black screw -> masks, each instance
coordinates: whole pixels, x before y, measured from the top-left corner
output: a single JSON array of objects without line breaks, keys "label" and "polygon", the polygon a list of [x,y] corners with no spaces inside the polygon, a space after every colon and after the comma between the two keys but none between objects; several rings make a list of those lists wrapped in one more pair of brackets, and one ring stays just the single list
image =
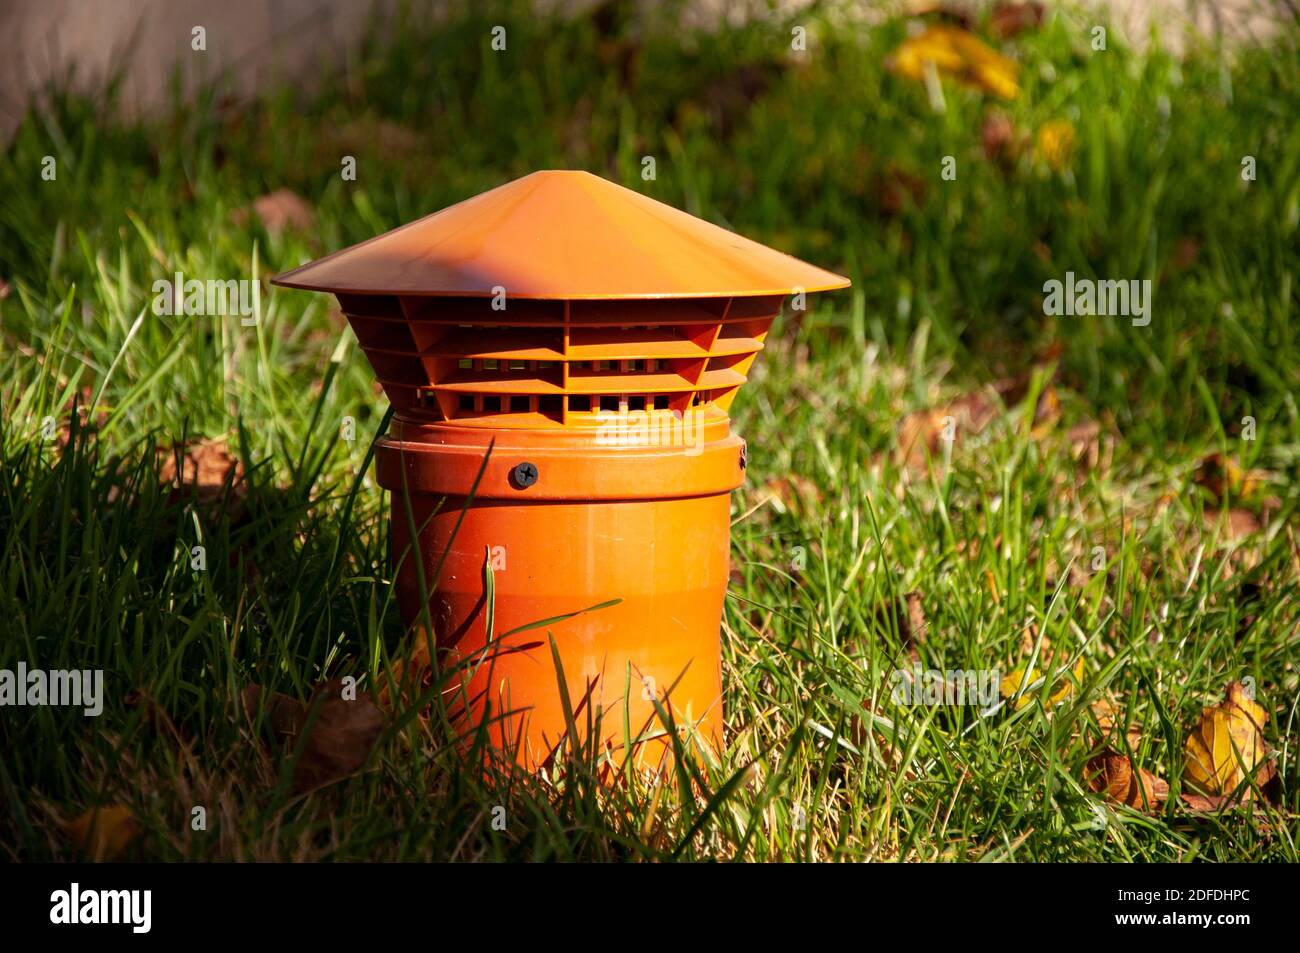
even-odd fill
[{"label": "black screw", "polygon": [[537,466],[530,462],[521,462],[513,468],[510,475],[511,482],[518,489],[523,489],[531,486],[536,483],[539,475]]}]

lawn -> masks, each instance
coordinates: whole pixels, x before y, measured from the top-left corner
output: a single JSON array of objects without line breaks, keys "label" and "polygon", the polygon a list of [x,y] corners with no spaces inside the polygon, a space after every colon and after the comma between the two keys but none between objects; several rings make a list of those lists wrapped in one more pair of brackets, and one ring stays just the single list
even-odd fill
[{"label": "lawn", "polygon": [[[158,118],[117,120],[112,97],[56,93],[47,112],[28,116],[0,163],[0,669],[103,669],[103,712],[6,706],[0,714],[0,857],[29,861],[89,856],[160,859],[1297,861],[1300,777],[1297,765],[1300,412],[1296,309],[1300,268],[1300,28],[1284,24],[1266,46],[1196,45],[1176,59],[1157,40],[1138,53],[1112,31],[1099,51],[1090,19],[1064,11],[1014,36],[976,22],[974,35],[1017,65],[1010,89],[979,71],[909,76],[906,19],[865,27],[830,10],[696,33],[667,12],[636,24],[608,15],[562,20],[479,4],[437,25],[416,14],[306,92],[282,87],[246,104],[214,88]],[[733,496],[732,579],[723,620],[726,750],[682,759],[666,783],[628,773],[612,784],[576,749],[543,778],[469,768],[434,689],[415,701],[385,694],[385,732],[366,762],[314,786],[301,781],[311,735],[277,746],[273,705],[244,704],[254,693],[295,706],[332,678],[381,694],[408,644],[390,586],[388,503],[374,481],[370,442],[387,425],[386,404],[331,298],[269,287],[268,277],[539,168],[583,168],[852,278],[854,287],[783,315],[731,413],[749,444],[748,484]],[[252,320],[155,314],[153,283],[175,276],[260,281]],[[1150,319],[1046,314],[1045,283],[1066,278],[1150,281]],[[991,706],[901,703],[897,671],[997,671],[1000,698]],[[1189,783],[1188,737],[1242,728],[1263,768],[1249,777],[1240,749],[1209,791]],[[1235,681],[1253,698],[1215,710]],[[497,24],[508,26],[507,51],[490,48]]]}]

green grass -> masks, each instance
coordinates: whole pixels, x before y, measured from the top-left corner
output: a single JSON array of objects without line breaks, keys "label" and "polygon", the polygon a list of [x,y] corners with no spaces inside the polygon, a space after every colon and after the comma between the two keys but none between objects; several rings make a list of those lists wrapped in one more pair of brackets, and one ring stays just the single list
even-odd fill
[{"label": "green grass", "polygon": [[[784,22],[695,35],[652,22],[638,41],[602,34],[593,22],[536,19],[517,5],[377,38],[310,96],[287,89],[242,106],[212,89],[197,103],[134,125],[109,118],[112,101],[59,94],[49,114],[28,117],[0,164],[0,358],[0,667],[104,668],[107,706],[98,720],[56,707],[0,711],[0,855],[21,860],[72,857],[58,822],[97,804],[126,803],[144,828],[126,856],[156,859],[515,859],[1298,860],[1297,661],[1298,286],[1300,203],[1300,33],[1287,26],[1269,48],[1197,48],[1185,57],[1088,48],[1085,23],[1066,14],[1000,47],[1021,61],[1021,96],[1007,103],[946,83],[941,114],[920,86],[885,69],[906,24],[849,29],[810,13],[811,55],[792,62]],[[583,167],[852,277],[855,287],[780,323],[732,413],[750,446],[749,485],[734,495],[733,576],[724,623],[727,750],[688,784],[600,786],[578,752],[550,782],[467,769],[440,711],[394,730],[363,773],[299,798],[285,784],[288,769],[234,713],[235,698],[251,682],[304,700],[321,680],[354,674],[369,688],[403,638],[389,583],[387,502],[366,464],[386,409],[354,340],[324,297],[263,287],[258,322],[152,315],[152,282],[163,277],[263,278],[528,172],[545,167]],[[1172,801],[1153,816],[1102,802],[1080,780],[1097,729],[1089,703],[1106,696],[1141,737],[1134,757],[1178,788],[1184,735],[1230,679],[1255,678],[1281,787],[1267,810],[1198,817]],[[1083,661],[1083,681],[1060,706],[1035,688],[1031,703],[981,719],[973,708],[902,707],[890,701],[890,673],[912,663],[890,605],[916,589],[929,624],[917,654],[928,668],[1012,670],[1039,639]],[[1030,389],[994,408],[988,425],[917,465],[899,459],[900,420],[1016,374]],[[223,436],[242,458],[247,492],[241,507],[204,506],[160,483],[159,446]],[[1065,274],[1154,281],[1153,323],[1042,315],[1042,283]],[[1071,122],[1078,138],[1068,166],[1052,171],[1025,150],[1006,165],[983,156],[980,127],[995,108],[1030,142],[1047,121]],[[317,227],[275,235],[236,211],[278,187],[300,192],[315,208]],[[1194,479],[1199,460],[1216,452],[1262,474],[1259,488],[1219,501]],[[1096,466],[1077,461],[1068,430],[1096,420],[1107,448]],[[1232,508],[1252,513],[1260,531],[1234,538],[1215,517]],[[1049,385],[1061,411],[1035,423],[1036,393]],[[490,52],[488,31],[508,24],[509,54]],[[358,157],[357,182],[339,180],[341,155]],[[208,807],[208,832],[190,831],[191,806]],[[206,546],[208,571],[191,572],[188,551]],[[1258,180],[1241,181],[1242,156],[1257,157]],[[643,155],[656,156],[658,179],[641,181]],[[956,182],[939,178],[945,155],[958,159]],[[57,157],[57,180],[40,179],[43,156]],[[357,440],[339,439],[344,416],[357,420]],[[504,831],[489,824],[494,805],[508,809]],[[47,415],[61,439],[41,439]]]}]

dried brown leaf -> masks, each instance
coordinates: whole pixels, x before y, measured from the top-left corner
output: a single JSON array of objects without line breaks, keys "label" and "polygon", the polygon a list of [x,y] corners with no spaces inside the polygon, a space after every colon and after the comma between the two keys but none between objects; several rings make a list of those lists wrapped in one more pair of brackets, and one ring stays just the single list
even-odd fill
[{"label": "dried brown leaf", "polygon": [[1249,511],[1241,508],[1233,508],[1226,511],[1208,509],[1203,512],[1203,518],[1208,529],[1214,529],[1222,525],[1225,538],[1232,541],[1240,540],[1261,531],[1263,526],[1259,518]]},{"label": "dried brown leaf", "polygon": [[907,640],[913,644],[924,642],[928,626],[922,603],[922,593],[918,590],[914,590],[905,594],[904,599],[907,611]]},{"label": "dried brown leaf", "polygon": [[173,503],[191,499],[201,505],[208,505],[224,500],[227,511],[233,516],[241,512],[247,492],[242,461],[231,452],[223,437],[198,441],[182,448],[178,445],[169,450],[159,449],[162,459],[159,478],[162,484],[175,484],[170,498]]},{"label": "dried brown leaf", "polygon": [[764,486],[764,492],[777,506],[782,512],[813,512],[822,501],[822,495],[817,485],[810,480],[797,474],[790,474],[785,477],[769,480]]},{"label": "dried brown leaf", "polygon": [[368,114],[363,114],[335,128],[329,147],[331,154],[357,154],[371,152],[391,160],[406,157],[418,158],[425,145],[424,140],[420,133],[410,127]]},{"label": "dried brown leaf", "polygon": [[1110,460],[1109,441],[1103,447],[1102,430],[1101,426],[1097,421],[1087,420],[1075,424],[1067,430],[1066,438],[1070,445],[1071,456],[1074,461],[1084,465],[1084,468],[1091,470],[1108,468]]},{"label": "dried brown leaf", "polygon": [[[315,212],[309,203],[291,190],[282,188],[253,200],[251,212],[257,216],[268,233],[277,235],[289,230],[308,232],[315,227]],[[246,224],[250,218],[250,209],[238,209],[231,215],[237,224]]]},{"label": "dried brown leaf", "polygon": [[[364,766],[385,726],[385,716],[366,693],[345,692],[343,680],[335,679],[318,686],[309,702],[304,704],[280,693],[272,693],[265,703],[268,723],[287,754],[297,750],[303,730],[307,734],[293,772],[293,790],[295,794],[305,793],[351,775]],[[250,684],[242,693],[244,709],[250,716],[255,713],[264,691],[258,686]]]},{"label": "dried brown leaf", "polygon": [[944,438],[950,435],[955,446],[965,435],[974,435],[983,431],[999,412],[997,401],[984,391],[972,391],[940,407],[909,413],[898,426],[898,442],[895,455],[896,463],[923,470],[927,456],[935,457],[939,456]]},{"label": "dried brown leaf", "polygon": [[896,215],[911,205],[920,206],[924,204],[926,192],[926,183],[922,178],[892,162],[885,171],[877,186],[877,199],[883,211],[889,215]]},{"label": "dried brown leaf", "polygon": [[250,719],[254,718],[261,707],[265,705],[267,723],[278,740],[285,741],[295,738],[301,730],[305,717],[305,708],[300,701],[282,693],[274,692],[267,694],[263,703],[264,690],[256,684],[250,684],[243,689],[241,696],[243,710]]},{"label": "dried brown leaf", "polygon": [[62,829],[71,844],[82,854],[96,861],[106,861],[116,859],[138,835],[142,828],[127,806],[112,805],[87,810],[73,820],[63,823]]},{"label": "dried brown leaf", "polygon": [[1085,782],[1091,791],[1105,795],[1109,799],[1139,810],[1155,813],[1168,798],[1169,790],[1167,783],[1152,773],[1135,765],[1129,757],[1107,748],[1090,759],[1085,768]]},{"label": "dried brown leaf", "polygon": [[1002,110],[992,109],[986,115],[981,125],[980,137],[983,153],[988,160],[993,161],[1011,162],[1018,152],[1021,137],[1017,132],[1011,119]]},{"label": "dried brown leaf", "polygon": [[1016,3],[1004,2],[994,5],[989,18],[989,30],[993,36],[999,39],[1007,39],[1039,27],[1044,19],[1044,6],[1036,2]]},{"label": "dried brown leaf", "polygon": [[1201,245],[1197,239],[1185,235],[1176,242],[1172,263],[1175,269],[1184,270],[1194,265],[1200,255]]},{"label": "dried brown leaf", "polygon": [[[299,793],[316,788],[351,775],[365,765],[385,725],[385,716],[366,693],[357,693],[353,699],[345,698],[342,680],[333,680],[318,687],[307,707],[308,736],[301,757],[294,769],[294,790]],[[317,712],[313,721],[312,710]]]}]

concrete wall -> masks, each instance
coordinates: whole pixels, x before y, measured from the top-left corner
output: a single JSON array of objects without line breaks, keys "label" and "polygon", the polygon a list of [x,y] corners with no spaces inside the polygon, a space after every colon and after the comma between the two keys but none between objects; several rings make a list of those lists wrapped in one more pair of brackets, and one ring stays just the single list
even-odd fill
[{"label": "concrete wall", "polygon": [[[228,74],[237,92],[248,93],[276,74],[301,82],[319,74],[321,60],[337,62],[361,36],[371,12],[372,0],[73,0],[0,0],[0,133],[13,129],[29,103],[48,84],[74,76],[76,82],[94,88],[120,70],[123,82],[121,103],[126,110],[153,110],[167,101],[172,78],[178,69],[185,89],[206,78]],[[192,30],[196,25],[206,28],[206,53],[192,50]],[[379,0],[381,7],[391,7],[391,0]]]}]

